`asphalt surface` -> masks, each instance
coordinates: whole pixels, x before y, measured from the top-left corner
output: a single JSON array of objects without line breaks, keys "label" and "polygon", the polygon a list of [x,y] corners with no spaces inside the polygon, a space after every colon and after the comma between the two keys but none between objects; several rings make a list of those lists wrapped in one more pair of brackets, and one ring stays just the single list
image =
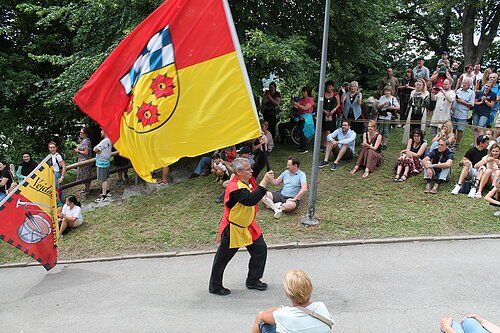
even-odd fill
[{"label": "asphalt surface", "polygon": [[324,301],[335,318],[334,332],[438,332],[439,319],[446,315],[461,319],[466,314],[477,313],[500,325],[500,239],[480,240],[323,247],[303,249],[269,250],[264,281],[270,284],[267,291],[247,290],[244,285],[249,253],[239,252],[227,267],[224,283],[232,292],[231,296],[222,297],[209,294],[207,288],[213,254],[181,257],[73,264],[61,264],[48,273],[41,267],[0,268],[0,332],[249,332],[257,311],[288,302],[281,287],[282,276],[288,268],[301,268],[309,273],[315,288],[312,299]]}]

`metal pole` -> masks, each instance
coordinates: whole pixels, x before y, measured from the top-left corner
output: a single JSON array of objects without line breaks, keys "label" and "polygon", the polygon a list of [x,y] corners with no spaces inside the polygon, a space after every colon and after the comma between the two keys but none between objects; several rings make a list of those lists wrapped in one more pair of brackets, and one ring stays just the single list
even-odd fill
[{"label": "metal pole", "polygon": [[308,212],[306,216],[301,219],[301,223],[307,225],[315,225],[319,223],[315,216],[317,190],[318,170],[319,159],[322,129],[323,112],[324,92],[324,88],[326,72],[326,63],[328,44],[329,28],[330,6],[330,0],[326,0],[325,5],[324,26],[322,46],[322,51],[320,73],[320,78],[318,92],[318,100],[315,137],[314,143],[312,167],[311,178],[311,184],[309,192]]}]

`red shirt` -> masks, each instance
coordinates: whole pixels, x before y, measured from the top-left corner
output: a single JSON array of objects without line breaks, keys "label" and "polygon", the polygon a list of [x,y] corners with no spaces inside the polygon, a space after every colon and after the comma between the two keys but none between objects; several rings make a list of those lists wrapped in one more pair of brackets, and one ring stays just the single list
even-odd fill
[{"label": "red shirt", "polygon": [[302,106],[309,104],[311,105],[310,109],[306,110],[299,108],[299,114],[305,114],[312,113],[313,111],[314,101],[312,97],[306,97],[308,98],[304,98],[300,99],[298,103]]}]

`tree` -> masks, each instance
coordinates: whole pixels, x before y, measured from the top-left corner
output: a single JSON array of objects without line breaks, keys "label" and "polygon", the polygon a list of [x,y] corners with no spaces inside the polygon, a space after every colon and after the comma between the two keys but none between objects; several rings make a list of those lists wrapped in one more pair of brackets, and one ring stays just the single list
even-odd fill
[{"label": "tree", "polygon": [[[473,1],[469,0],[464,3],[463,11],[459,11],[462,21],[462,36],[464,56],[464,63],[470,63],[481,62],[484,54],[493,43],[494,39],[498,37],[498,31],[500,20],[500,4],[497,0],[479,1]],[[478,39],[477,46],[474,42],[474,37],[478,35]]]}]

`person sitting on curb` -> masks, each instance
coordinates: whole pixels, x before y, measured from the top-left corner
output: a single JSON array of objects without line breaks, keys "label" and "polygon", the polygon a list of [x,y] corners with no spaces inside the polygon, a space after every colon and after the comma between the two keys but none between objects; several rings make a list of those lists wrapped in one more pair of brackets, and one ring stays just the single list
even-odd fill
[{"label": "person sitting on curb", "polygon": [[328,165],[329,156],[331,151],[336,157],[330,169],[331,170],[336,172],[338,164],[341,160],[350,160],[354,157],[356,134],[350,127],[350,122],[346,120],[343,120],[340,128],[336,130],[332,133],[327,136],[326,148],[324,160],[319,165],[320,168],[324,167]]},{"label": "person sitting on curb", "polygon": [[274,211],[274,218],[280,218],[283,214],[283,212],[292,211],[298,207],[301,199],[307,191],[307,185],[306,174],[299,169],[300,161],[296,158],[290,157],[287,162],[287,169],[278,178],[271,180],[271,184],[277,186],[283,184],[283,189],[273,192],[267,192],[262,201],[266,206]]},{"label": "person sitting on curb", "polygon": [[[462,168],[462,170],[456,184],[451,193],[455,195],[458,194],[462,186],[466,180],[474,181],[479,171],[473,167],[488,153],[487,148],[489,141],[488,136],[480,135],[476,141],[476,146],[470,148],[466,153],[464,157],[459,164]],[[475,197],[475,187],[471,187],[471,192]]]},{"label": "person sitting on curb", "polygon": [[60,235],[64,234],[67,227],[76,228],[83,224],[83,217],[80,203],[74,195],[71,195],[66,198],[66,202],[63,207],[61,212],[58,215],[60,223]]},{"label": "person sitting on curb", "polygon": [[252,333],[296,332],[302,332],[327,333],[331,332],[335,321],[323,302],[311,302],[310,298],[313,290],[312,282],[306,273],[301,270],[288,270],[285,275],[283,284],[286,296],[292,302],[292,306],[286,306],[274,307],[264,311],[260,311],[256,317],[252,329]]},{"label": "person sitting on curb", "polygon": [[446,333],[500,333],[500,327],[490,322],[476,314],[472,314],[467,316],[459,323],[451,318],[445,318],[441,319],[440,326],[441,332]]},{"label": "person sitting on curb", "polygon": [[[446,139],[440,139],[438,143],[438,147],[430,152],[429,155],[424,158],[422,162],[424,169],[424,178],[426,182],[424,193],[428,193],[437,194],[440,184],[447,181],[449,177],[452,163],[453,161],[453,153],[448,149],[448,145]],[[434,185],[431,184],[435,181]]]}]

